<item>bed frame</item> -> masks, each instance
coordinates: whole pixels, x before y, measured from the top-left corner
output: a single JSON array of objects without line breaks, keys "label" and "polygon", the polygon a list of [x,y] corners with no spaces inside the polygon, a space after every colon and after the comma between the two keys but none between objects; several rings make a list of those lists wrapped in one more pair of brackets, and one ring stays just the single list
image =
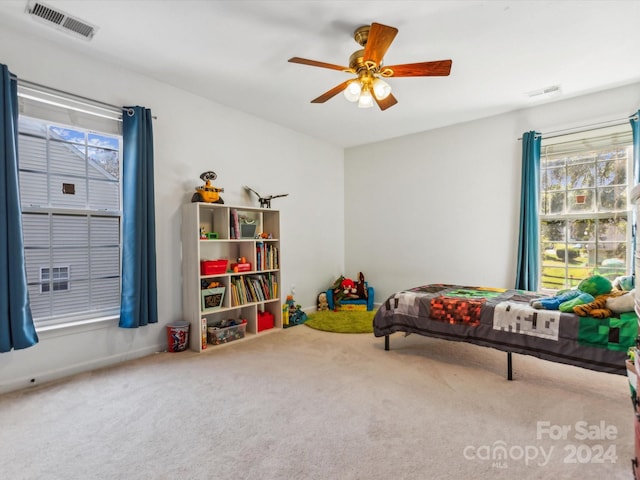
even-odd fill
[{"label": "bed frame", "polygon": [[[508,351],[507,354],[507,380],[511,381],[513,379],[512,362],[512,352]],[[390,340],[389,335],[385,335],[385,351],[389,351],[390,349]]]},{"label": "bed frame", "polygon": [[512,353],[529,355],[553,362],[566,364],[603,372],[626,375],[626,360],[629,347],[635,346],[638,332],[638,318],[635,313],[624,314],[617,318],[599,319],[551,310],[537,310],[530,306],[531,301],[545,296],[535,292],[442,284],[430,284],[395,293],[388,297],[375,314],[373,322],[375,337],[385,336],[385,351],[390,349],[389,335],[396,332],[412,333],[432,337],[475,344],[507,352],[507,380],[513,380],[513,366]]}]

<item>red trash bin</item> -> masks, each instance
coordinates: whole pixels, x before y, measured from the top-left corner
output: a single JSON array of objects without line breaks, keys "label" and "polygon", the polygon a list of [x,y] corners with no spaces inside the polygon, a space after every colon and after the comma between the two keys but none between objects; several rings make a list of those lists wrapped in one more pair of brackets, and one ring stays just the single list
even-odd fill
[{"label": "red trash bin", "polygon": [[190,324],[185,321],[183,322],[178,322],[168,325],[167,328],[168,352],[178,352],[186,350],[188,346],[189,332],[189,328]]}]

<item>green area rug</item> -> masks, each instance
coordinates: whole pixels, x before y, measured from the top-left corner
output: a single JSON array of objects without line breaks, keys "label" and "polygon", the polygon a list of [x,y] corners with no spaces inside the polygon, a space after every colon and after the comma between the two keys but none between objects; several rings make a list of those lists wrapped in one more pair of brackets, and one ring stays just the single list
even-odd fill
[{"label": "green area rug", "polygon": [[329,310],[319,311],[309,314],[307,321],[303,324],[318,330],[340,333],[373,333],[373,327],[372,323],[375,311],[340,311],[336,312]]}]

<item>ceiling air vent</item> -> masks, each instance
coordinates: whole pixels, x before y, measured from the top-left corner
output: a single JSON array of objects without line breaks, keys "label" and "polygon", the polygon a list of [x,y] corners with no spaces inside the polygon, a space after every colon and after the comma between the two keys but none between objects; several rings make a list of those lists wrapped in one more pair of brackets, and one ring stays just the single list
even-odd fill
[{"label": "ceiling air vent", "polygon": [[553,85],[544,88],[526,93],[529,98],[542,97],[547,98],[545,97],[550,97],[558,94],[562,91],[559,85]]},{"label": "ceiling air vent", "polygon": [[35,19],[64,32],[74,35],[87,40],[91,40],[96,32],[97,28],[84,21],[69,15],[62,11],[50,7],[38,1],[30,0],[28,3],[26,12]]}]

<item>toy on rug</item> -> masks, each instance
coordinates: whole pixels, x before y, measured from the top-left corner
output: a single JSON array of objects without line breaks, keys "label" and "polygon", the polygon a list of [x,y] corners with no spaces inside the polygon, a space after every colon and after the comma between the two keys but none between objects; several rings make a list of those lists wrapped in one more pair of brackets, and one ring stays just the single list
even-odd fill
[{"label": "toy on rug", "polygon": [[368,297],[368,291],[364,276],[362,272],[359,272],[358,281],[355,285],[356,287],[356,292],[358,296],[358,298],[363,299],[367,299]]},{"label": "toy on rug", "polygon": [[355,282],[352,279],[346,278],[341,282],[341,288],[344,294],[343,298],[351,299],[355,299],[359,298],[358,296]]},{"label": "toy on rug", "polygon": [[301,305],[296,305],[292,295],[288,295],[286,298],[286,304],[288,307],[288,325],[296,325],[304,323],[307,319],[306,313],[301,309]]},{"label": "toy on rug", "polygon": [[533,300],[530,305],[535,309],[558,310],[565,312],[573,312],[574,307],[594,302],[596,297],[602,295],[610,293],[612,288],[611,281],[605,277],[598,275],[593,275],[581,281],[579,285],[573,289],[562,291],[552,297]]},{"label": "toy on rug", "polygon": [[337,310],[340,305],[342,300],[349,300],[368,299],[368,294],[363,273],[359,272],[359,280],[356,284],[352,279],[346,278],[342,275],[336,279],[331,288],[333,292],[334,308]]},{"label": "toy on rug", "polygon": [[344,291],[342,287],[343,282],[346,278],[341,274],[335,281],[331,287],[333,294],[334,305],[334,309],[337,309],[341,302],[344,297]]},{"label": "toy on rug", "polygon": [[326,292],[322,292],[318,294],[317,301],[317,310],[320,311],[324,311],[329,309],[329,306],[327,298]]}]

